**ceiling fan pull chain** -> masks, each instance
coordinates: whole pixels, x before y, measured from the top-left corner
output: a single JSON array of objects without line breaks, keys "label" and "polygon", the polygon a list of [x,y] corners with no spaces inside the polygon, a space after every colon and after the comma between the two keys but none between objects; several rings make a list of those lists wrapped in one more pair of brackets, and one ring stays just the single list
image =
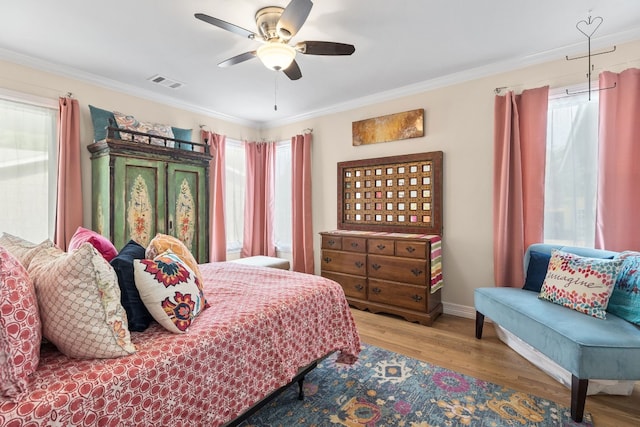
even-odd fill
[{"label": "ceiling fan pull chain", "polygon": [[277,111],[277,78],[279,73],[276,70],[274,80],[274,111]]}]

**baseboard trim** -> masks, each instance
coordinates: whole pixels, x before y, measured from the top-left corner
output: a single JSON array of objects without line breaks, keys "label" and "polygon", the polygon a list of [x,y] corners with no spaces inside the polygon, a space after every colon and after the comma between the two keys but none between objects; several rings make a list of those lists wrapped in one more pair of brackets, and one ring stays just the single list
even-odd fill
[{"label": "baseboard trim", "polygon": [[443,302],[443,310],[444,314],[446,314],[466,318],[475,319],[475,308],[458,304],[449,303]]}]

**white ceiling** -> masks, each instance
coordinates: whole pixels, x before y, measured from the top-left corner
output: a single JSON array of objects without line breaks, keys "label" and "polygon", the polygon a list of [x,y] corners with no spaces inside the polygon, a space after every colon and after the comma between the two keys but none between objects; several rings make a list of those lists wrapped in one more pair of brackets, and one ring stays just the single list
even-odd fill
[{"label": "white ceiling", "polygon": [[[204,13],[256,32],[254,17],[256,11],[265,6],[287,6],[288,0],[115,0],[101,2],[82,0],[0,0],[0,58],[81,79],[190,110],[260,127],[283,123],[346,106],[392,96],[450,76],[490,69],[501,70],[585,52],[587,38],[576,30],[576,22],[599,15],[605,20],[592,38],[593,48],[640,39],[640,0],[316,0],[307,21],[292,41],[321,40],[354,44],[357,49],[352,56],[314,56],[297,54],[303,78],[292,82],[283,74],[268,70],[257,58],[228,68],[218,68],[216,64],[237,54],[257,49],[258,43],[195,19],[194,13]],[[175,90],[152,84],[147,79],[157,74],[185,83],[183,87]],[[274,112],[274,99],[277,95],[278,110]]]}]

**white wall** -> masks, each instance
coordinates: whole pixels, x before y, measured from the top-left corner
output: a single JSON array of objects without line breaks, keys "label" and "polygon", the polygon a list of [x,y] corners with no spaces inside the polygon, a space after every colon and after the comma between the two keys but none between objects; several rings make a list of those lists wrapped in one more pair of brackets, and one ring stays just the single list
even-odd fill
[{"label": "white wall", "polygon": [[[360,159],[440,150],[444,152],[443,199],[444,210],[443,225],[443,263],[445,311],[454,313],[458,310],[469,312],[469,307],[473,307],[473,290],[477,287],[493,285],[492,203],[493,185],[493,124],[494,88],[508,86],[518,91],[548,85],[552,88],[581,84],[586,88],[587,61],[569,61],[562,60],[481,78],[385,102],[315,118],[263,131],[263,137],[277,139],[300,132],[306,128],[313,128],[312,166],[313,170],[313,213],[316,273],[320,265],[320,239],[317,232],[336,229],[337,162]],[[351,127],[353,121],[410,110],[423,107],[425,111],[425,137],[400,141],[353,147],[351,141]],[[620,71],[633,66],[640,67],[640,41],[619,46],[615,53],[596,57],[594,77],[602,70]]]},{"label": "white wall", "polygon": [[[473,306],[473,288],[493,285],[492,236],[493,125],[494,88],[508,86],[518,91],[549,84],[552,88],[586,83],[586,61],[569,61],[560,60],[489,76],[347,111],[327,115],[261,131],[156,103],[94,85],[6,62],[0,62],[0,87],[55,99],[71,91],[82,107],[81,136],[84,146],[92,141],[92,132],[88,104],[129,113],[142,120],[167,123],[179,127],[197,129],[203,123],[216,132],[237,138],[282,140],[302,132],[306,128],[313,128],[313,216],[317,270],[320,264],[320,245],[319,232],[336,228],[337,173],[336,164],[341,161],[442,150],[444,154],[444,205],[443,262],[445,286],[442,292],[447,312],[464,311]],[[425,108],[425,137],[401,141],[353,147],[351,143],[351,122],[417,108]],[[640,41],[618,46],[616,52],[596,57],[594,76],[603,69],[614,71],[640,66]],[[91,194],[89,153],[83,150],[82,164],[85,226],[90,226]]]}]

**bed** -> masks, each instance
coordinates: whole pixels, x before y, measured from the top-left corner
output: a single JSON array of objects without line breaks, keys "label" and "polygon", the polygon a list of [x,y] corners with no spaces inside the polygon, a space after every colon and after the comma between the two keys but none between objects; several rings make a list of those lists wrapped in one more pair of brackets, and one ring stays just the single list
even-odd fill
[{"label": "bed", "polygon": [[298,374],[312,368],[315,361],[337,351],[341,362],[354,363],[360,350],[359,336],[340,284],[321,277],[288,271],[223,262],[200,265],[209,307],[200,314],[185,335],[172,334],[156,323],[144,332],[132,332],[131,337],[138,351],[132,355],[113,359],[73,359],[63,355],[49,344],[43,344],[38,369],[33,375],[27,391],[16,402],[6,398],[0,399],[0,426],[154,426],[161,425],[218,426],[232,424],[247,411],[274,391],[300,378]]}]

